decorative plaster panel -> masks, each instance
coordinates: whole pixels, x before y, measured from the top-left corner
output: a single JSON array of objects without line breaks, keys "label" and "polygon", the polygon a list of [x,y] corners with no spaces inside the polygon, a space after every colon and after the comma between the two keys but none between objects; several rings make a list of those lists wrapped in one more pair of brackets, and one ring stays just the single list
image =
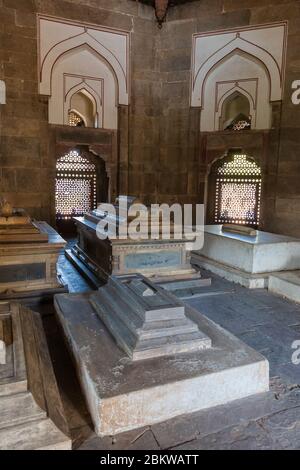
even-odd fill
[{"label": "decorative plaster panel", "polygon": [[220,116],[222,112],[222,104],[228,95],[237,91],[249,99],[253,128],[261,129],[270,127],[270,115],[271,111],[270,102],[281,100],[284,81],[287,28],[287,22],[212,32],[193,35],[192,61],[191,106],[201,108],[201,130],[208,131],[220,130]]},{"label": "decorative plaster panel", "polygon": [[117,129],[117,105],[129,105],[129,46],[130,36],[128,32],[88,25],[50,17],[38,16],[39,84],[40,94],[49,95],[49,122],[55,124],[66,124],[72,96],[79,91],[84,91],[96,108],[97,122],[95,127],[103,127],[109,129]]}]

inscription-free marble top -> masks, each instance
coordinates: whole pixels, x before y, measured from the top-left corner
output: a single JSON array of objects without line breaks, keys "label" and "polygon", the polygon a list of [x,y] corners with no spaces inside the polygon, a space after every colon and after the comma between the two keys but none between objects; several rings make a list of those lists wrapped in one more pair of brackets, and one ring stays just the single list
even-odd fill
[{"label": "inscription-free marble top", "polygon": [[248,236],[230,232],[222,231],[222,225],[205,225],[205,233],[221,236],[228,239],[231,239],[254,245],[272,244],[294,242],[299,242],[300,244],[300,239],[293,237],[277,234],[257,230],[257,236]]}]

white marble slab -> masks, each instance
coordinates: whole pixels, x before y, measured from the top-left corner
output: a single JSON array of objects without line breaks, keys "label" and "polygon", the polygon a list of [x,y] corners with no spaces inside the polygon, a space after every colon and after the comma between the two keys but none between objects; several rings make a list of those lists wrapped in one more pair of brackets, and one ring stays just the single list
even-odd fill
[{"label": "white marble slab", "polygon": [[257,231],[257,236],[253,237],[227,232],[222,232],[222,225],[206,225],[205,230],[204,245],[202,250],[194,252],[210,260],[213,260],[226,266],[234,268],[250,274],[260,274],[281,271],[287,271],[300,269],[300,239],[290,237],[261,231]]},{"label": "white marble slab", "polygon": [[248,273],[239,269],[229,266],[207,258],[206,257],[193,252],[191,262],[195,265],[201,268],[211,272],[230,281],[241,285],[247,288],[252,289],[260,289],[267,288],[269,279],[269,273],[257,274]]}]

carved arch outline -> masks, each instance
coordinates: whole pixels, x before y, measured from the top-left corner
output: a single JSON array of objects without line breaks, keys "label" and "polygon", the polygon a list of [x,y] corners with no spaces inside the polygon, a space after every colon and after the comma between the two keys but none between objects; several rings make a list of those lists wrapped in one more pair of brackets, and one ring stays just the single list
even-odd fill
[{"label": "carved arch outline", "polygon": [[102,62],[105,62],[112,72],[116,80],[118,92],[118,100],[119,104],[128,105],[128,95],[126,75],[120,63],[114,54],[88,33],[85,32],[62,41],[52,47],[45,57],[41,65],[40,76],[40,93],[51,96],[52,92],[51,87],[53,68],[60,58],[69,52],[80,48],[89,49],[95,53],[99,57]]},{"label": "carved arch outline", "polygon": [[[96,128],[103,127],[103,111],[102,100],[98,93],[90,86],[86,82],[82,81],[82,82],[76,85],[70,89],[67,93],[65,97],[64,108],[64,122],[67,126],[68,122],[68,113],[70,112],[72,99],[77,93],[81,92],[86,94],[88,98],[92,101],[94,108],[94,112],[96,120],[95,125]],[[101,120],[99,123],[99,118],[101,115]],[[76,110],[77,114],[79,112]]]},{"label": "carved arch outline", "polygon": [[230,41],[224,46],[212,54],[199,68],[192,82],[192,105],[194,106],[203,107],[203,100],[205,83],[211,71],[217,67],[219,63],[238,53],[243,55],[252,57],[262,64],[270,80],[270,101],[276,101],[281,99],[282,85],[282,79],[279,67],[273,56],[269,52],[249,41],[247,41],[237,36],[236,38]]},{"label": "carved arch outline", "polygon": [[239,94],[245,96],[249,102],[250,108],[250,114],[255,127],[256,115],[256,105],[254,100],[252,96],[249,92],[238,85],[236,85],[222,95],[222,96],[219,100],[216,111],[216,118],[215,116],[216,121],[215,125],[216,129],[219,128],[219,130],[224,130],[220,128],[221,122],[221,118],[223,115],[224,110],[224,106],[226,102],[229,98],[235,94]]}]

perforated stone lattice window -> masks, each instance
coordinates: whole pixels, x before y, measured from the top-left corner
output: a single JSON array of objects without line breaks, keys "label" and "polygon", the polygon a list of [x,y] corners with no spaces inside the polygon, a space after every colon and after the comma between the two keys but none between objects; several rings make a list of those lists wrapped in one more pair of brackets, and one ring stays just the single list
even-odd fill
[{"label": "perforated stone lattice window", "polygon": [[80,126],[85,126],[85,124],[83,120],[78,114],[73,111],[70,111],[68,115],[69,125],[73,127]]},{"label": "perforated stone lattice window", "polygon": [[255,162],[245,155],[239,154],[235,154],[231,160],[225,162],[218,167],[216,173],[215,214],[214,219],[215,223],[230,223],[257,226],[259,226],[261,193],[261,169]]},{"label": "perforated stone lattice window", "polygon": [[81,216],[85,213],[95,208],[97,204],[97,186],[97,177],[95,165],[89,162],[89,160],[81,156],[78,152],[74,150],[63,156],[57,161],[56,172],[56,216],[57,220],[68,220],[75,216]]}]

